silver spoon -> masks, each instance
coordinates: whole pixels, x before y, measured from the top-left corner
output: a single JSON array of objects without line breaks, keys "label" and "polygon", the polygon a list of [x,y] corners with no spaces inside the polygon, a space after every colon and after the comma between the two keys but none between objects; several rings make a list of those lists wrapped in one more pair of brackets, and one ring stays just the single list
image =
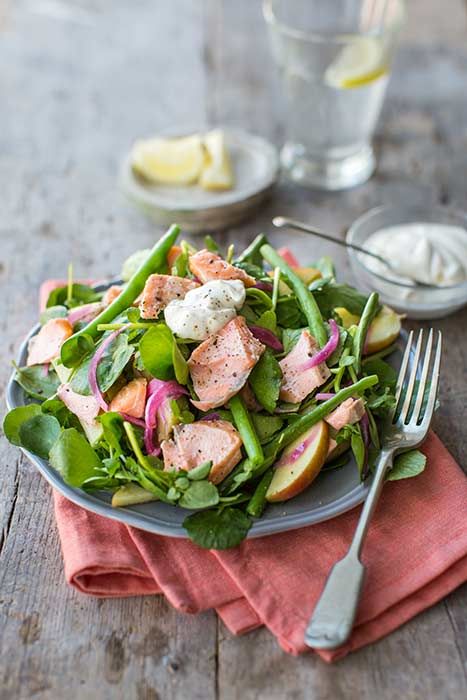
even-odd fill
[{"label": "silver spoon", "polygon": [[[355,244],[350,243],[325,233],[319,229],[315,228],[296,220],[281,216],[277,216],[272,219],[273,225],[279,228],[293,228],[316,236],[341,246],[352,249],[376,259],[387,267],[390,271],[399,276],[400,272],[394,268],[388,260],[377,254],[372,252],[367,249]],[[413,282],[417,285],[425,287],[433,287],[446,288],[445,286],[433,284],[429,284],[419,279],[412,277]],[[397,281],[385,278],[377,273],[370,271],[374,275],[392,283],[404,286],[411,287],[412,285]]]}]

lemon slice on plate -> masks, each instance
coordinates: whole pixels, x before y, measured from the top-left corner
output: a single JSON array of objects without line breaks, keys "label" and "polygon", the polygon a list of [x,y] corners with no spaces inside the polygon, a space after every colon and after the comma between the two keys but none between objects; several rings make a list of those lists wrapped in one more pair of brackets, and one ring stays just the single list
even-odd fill
[{"label": "lemon slice on plate", "polygon": [[200,177],[205,161],[205,152],[202,140],[197,134],[189,137],[166,139],[168,138],[156,138],[137,141],[133,147],[131,155],[132,169],[150,182],[177,185],[186,185],[196,182]]},{"label": "lemon slice on plate", "polygon": [[388,70],[385,60],[385,53],[381,39],[374,37],[358,37],[351,40],[339,53],[336,58],[326,69],[324,77],[327,84],[340,89],[349,89],[364,86],[376,80],[386,74]]},{"label": "lemon slice on plate", "polygon": [[203,141],[206,151],[205,160],[205,164],[198,183],[205,189],[210,190],[224,190],[232,188],[234,184],[233,173],[229,155],[226,147],[224,134],[219,128],[205,134]]}]

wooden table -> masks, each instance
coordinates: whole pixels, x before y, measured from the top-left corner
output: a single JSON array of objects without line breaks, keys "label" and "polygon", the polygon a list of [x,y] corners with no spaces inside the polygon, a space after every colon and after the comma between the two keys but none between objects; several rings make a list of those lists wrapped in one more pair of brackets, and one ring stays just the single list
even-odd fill
[{"label": "wooden table", "polygon": [[[71,259],[77,275],[95,277],[116,272],[125,255],[152,242],[159,231],[125,201],[115,184],[119,161],[135,138],[171,124],[237,124],[281,143],[280,94],[273,74],[259,2],[217,0],[129,1],[121,0],[4,0],[0,5],[0,143],[1,327],[3,355],[0,371],[2,389],[10,372],[8,361],[36,317],[38,285],[46,278],[62,276]],[[282,698],[332,700],[455,699],[467,696],[467,591],[465,586],[382,641],[330,667],[311,654],[297,659],[284,654],[265,630],[234,639],[211,612],[194,617],[177,613],[159,597],[101,601],[80,595],[65,585],[49,487],[30,464],[3,439],[1,447],[1,611],[0,696],[2,700],[32,698],[220,699]],[[350,192],[328,195],[281,183],[272,200],[255,219],[220,236],[221,242],[246,241],[261,229],[269,230],[271,215],[280,213],[310,220],[332,231],[342,232],[354,218],[372,205],[404,200],[466,206],[467,126],[467,11],[464,1],[410,0],[410,15],[377,136],[378,172],[369,183]],[[436,324],[446,337],[441,407],[436,418],[436,430],[461,464],[466,465],[467,315],[467,310]],[[341,275],[349,277],[345,256],[334,250]],[[316,242],[317,253],[328,249]]]}]

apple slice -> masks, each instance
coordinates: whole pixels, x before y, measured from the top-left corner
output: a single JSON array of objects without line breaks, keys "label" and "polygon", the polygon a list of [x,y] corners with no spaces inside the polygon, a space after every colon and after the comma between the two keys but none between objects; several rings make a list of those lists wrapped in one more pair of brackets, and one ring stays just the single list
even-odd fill
[{"label": "apple slice", "polygon": [[387,306],[383,306],[381,310],[372,322],[369,328],[364,349],[364,354],[369,355],[380,351],[393,343],[399,335],[401,328],[401,316],[397,314],[394,310]]},{"label": "apple slice", "polygon": [[339,316],[342,322],[342,324],[345,329],[349,329],[353,325],[358,325],[360,318],[360,316],[353,314],[343,307],[336,307],[335,311]]},{"label": "apple slice", "polygon": [[112,497],[112,507],[122,507],[139,504],[146,503],[151,501],[158,500],[156,496],[138,485],[134,483],[130,483],[123,485],[115,491]]},{"label": "apple slice", "polygon": [[320,421],[299,437],[284,450],[279,460],[274,466],[274,475],[266,494],[266,500],[270,502],[280,502],[292,498],[300,493],[309,486],[319,472],[325,461],[328,452],[329,442],[329,429],[326,421]]}]

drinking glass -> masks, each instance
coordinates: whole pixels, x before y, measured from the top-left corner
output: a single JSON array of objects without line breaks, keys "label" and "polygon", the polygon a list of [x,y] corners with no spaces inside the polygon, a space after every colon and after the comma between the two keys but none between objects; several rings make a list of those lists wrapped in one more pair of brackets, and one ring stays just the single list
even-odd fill
[{"label": "drinking glass", "polygon": [[302,184],[329,190],[343,189],[365,182],[375,169],[375,158],[371,141],[380,112],[389,77],[395,42],[405,14],[404,0],[263,0],[263,11],[269,32],[273,55],[280,71],[286,111],[285,118],[286,141],[281,151],[281,164],[290,178]]}]

